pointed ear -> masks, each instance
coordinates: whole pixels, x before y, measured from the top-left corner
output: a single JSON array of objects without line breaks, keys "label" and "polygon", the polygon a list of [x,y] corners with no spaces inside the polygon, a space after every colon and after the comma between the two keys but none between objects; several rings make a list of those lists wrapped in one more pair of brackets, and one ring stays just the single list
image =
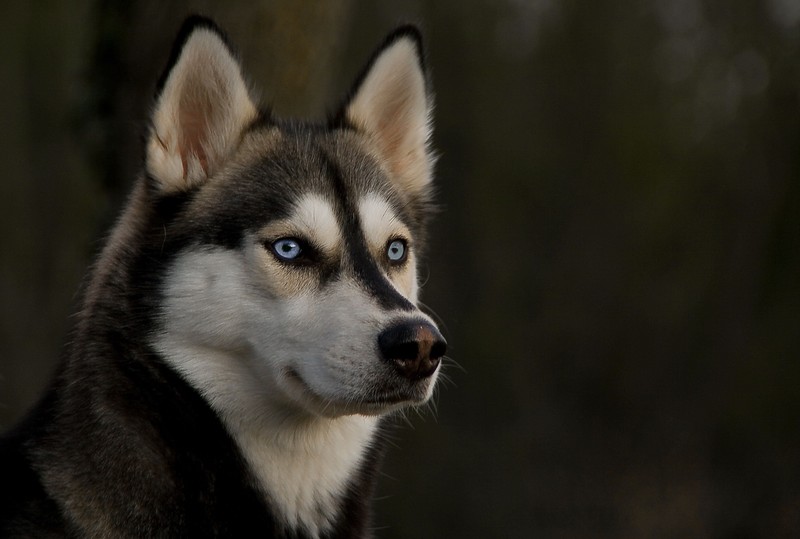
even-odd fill
[{"label": "pointed ear", "polygon": [[156,101],[146,148],[146,170],[163,193],[173,193],[187,190],[203,182],[217,170],[223,161],[235,148],[245,127],[257,117],[257,110],[250,98],[240,67],[227,45],[220,30],[208,19],[193,17],[185,22],[173,52],[171,65],[162,79],[161,89]]},{"label": "pointed ear", "polygon": [[394,181],[401,189],[413,196],[425,194],[430,186],[434,159],[429,150],[428,143],[431,133],[432,101],[428,93],[427,80],[423,56],[421,35],[414,26],[405,26],[390,34],[366,68],[343,112],[346,121],[372,139],[380,156],[386,163]]}]

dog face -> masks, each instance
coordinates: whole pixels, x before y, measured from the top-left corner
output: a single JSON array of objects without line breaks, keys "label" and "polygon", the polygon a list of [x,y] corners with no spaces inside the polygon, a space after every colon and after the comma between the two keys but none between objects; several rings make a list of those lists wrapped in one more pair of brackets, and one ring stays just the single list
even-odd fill
[{"label": "dog face", "polygon": [[164,242],[179,245],[162,283],[163,305],[153,343],[158,351],[212,401],[243,402],[270,410],[299,411],[324,416],[383,413],[402,406],[425,402],[432,394],[445,344],[434,323],[417,308],[417,264],[429,205],[432,159],[428,148],[430,106],[418,36],[410,29],[391,35],[372,60],[339,113],[327,126],[279,122],[260,112],[251,101],[239,67],[215,27],[194,27],[178,48],[156,103],[147,148],[147,173],[153,191],[164,200],[180,197],[186,201],[164,230]]}]

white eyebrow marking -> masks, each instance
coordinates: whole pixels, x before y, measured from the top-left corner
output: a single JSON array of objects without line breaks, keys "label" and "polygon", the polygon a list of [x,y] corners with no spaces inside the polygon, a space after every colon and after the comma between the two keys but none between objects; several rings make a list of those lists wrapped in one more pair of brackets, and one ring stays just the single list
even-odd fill
[{"label": "white eyebrow marking", "polygon": [[369,245],[373,247],[382,247],[391,236],[398,234],[408,235],[407,230],[386,200],[375,193],[370,193],[363,197],[359,203],[358,208],[364,235]]},{"label": "white eyebrow marking", "polygon": [[309,239],[317,243],[326,251],[333,251],[338,247],[341,241],[342,235],[339,225],[331,206],[322,196],[315,194],[303,196],[295,206],[294,212],[289,220],[297,229],[301,233],[305,234]]},{"label": "white eyebrow marking", "polygon": [[[361,199],[358,205],[358,210],[364,235],[368,245],[374,251],[380,251],[380,256],[385,256],[385,250],[387,241],[394,236],[403,236],[410,240],[410,232],[389,204],[385,198],[375,193],[369,193]],[[419,288],[416,278],[415,256],[412,250],[409,254],[409,263],[404,265],[402,271],[395,273],[388,281],[411,302],[416,304]]]}]

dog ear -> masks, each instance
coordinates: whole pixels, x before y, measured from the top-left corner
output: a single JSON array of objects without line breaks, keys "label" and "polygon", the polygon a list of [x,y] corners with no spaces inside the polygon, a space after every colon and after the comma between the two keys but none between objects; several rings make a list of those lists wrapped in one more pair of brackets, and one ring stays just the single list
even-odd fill
[{"label": "dog ear", "polygon": [[211,20],[193,16],[185,22],[172,53],[170,64],[162,79],[152,118],[146,149],[146,169],[162,193],[173,193],[187,190],[201,183],[213,174],[226,157],[234,150],[244,129],[257,115],[257,109],[251,100],[239,65],[225,41],[222,33]]},{"label": "dog ear", "polygon": [[352,93],[342,112],[345,121],[356,129],[367,134],[374,142],[381,158],[386,162],[393,179],[400,188],[413,196],[425,194],[429,190],[434,160],[428,146],[431,130],[432,99],[429,93],[420,32],[414,26],[404,26],[389,35],[384,43],[377,51],[358,80]]}]

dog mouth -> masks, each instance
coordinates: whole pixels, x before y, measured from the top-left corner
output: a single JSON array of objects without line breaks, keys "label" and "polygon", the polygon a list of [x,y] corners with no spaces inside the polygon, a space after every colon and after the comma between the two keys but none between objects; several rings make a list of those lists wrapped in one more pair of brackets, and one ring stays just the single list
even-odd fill
[{"label": "dog mouth", "polygon": [[325,415],[335,416],[352,414],[373,415],[379,415],[409,405],[422,403],[426,399],[420,396],[417,391],[389,388],[381,390],[374,390],[371,395],[333,396],[322,395],[314,390],[298,371],[293,368],[288,368],[284,370],[285,378],[293,388],[299,392],[301,399],[312,405],[314,409],[320,411]]}]

